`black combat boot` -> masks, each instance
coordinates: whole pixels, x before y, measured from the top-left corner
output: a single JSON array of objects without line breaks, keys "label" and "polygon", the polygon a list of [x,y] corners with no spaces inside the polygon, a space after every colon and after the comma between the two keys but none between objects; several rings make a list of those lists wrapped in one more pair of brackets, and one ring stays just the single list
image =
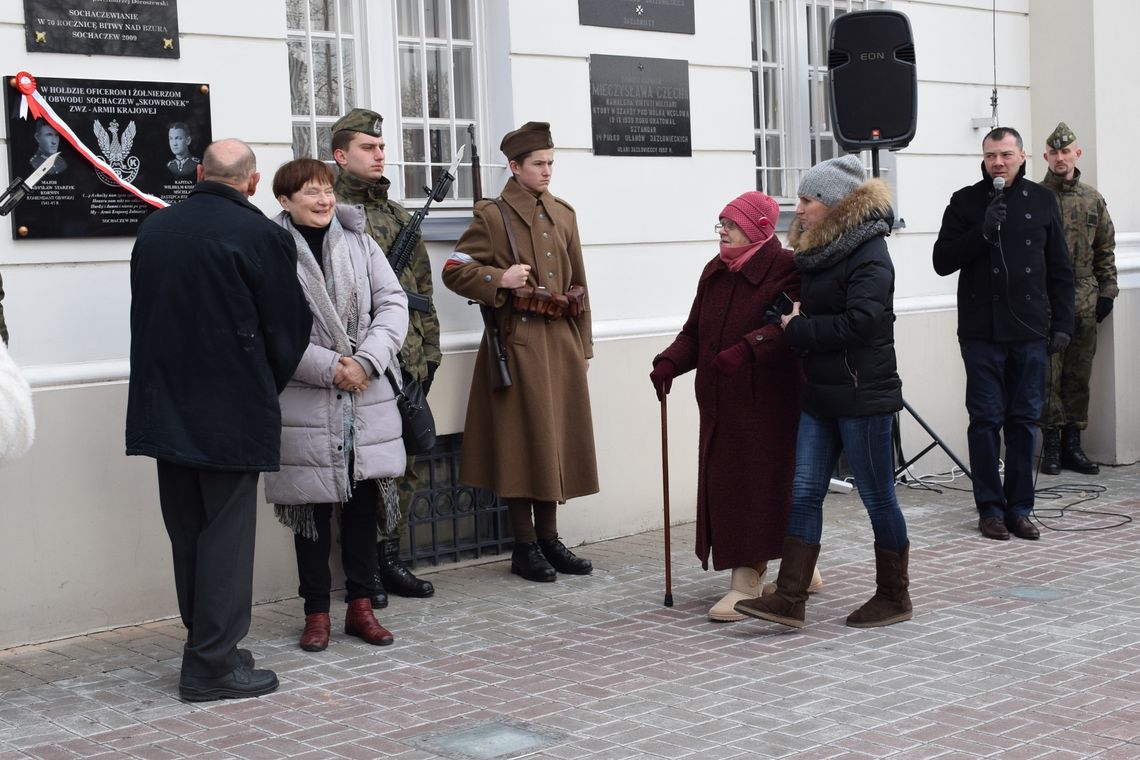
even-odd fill
[{"label": "black combat boot", "polygon": [[381,609],[388,606],[389,598],[380,575],[378,571],[373,577],[371,601],[373,609]]},{"label": "black combat boot", "polygon": [[434,587],[431,582],[419,579],[410,570],[399,558],[399,538],[378,543],[379,573],[383,586],[389,593],[404,597],[417,598],[424,598],[431,597],[434,593]]},{"label": "black combat boot", "polygon": [[1056,475],[1060,473],[1061,465],[1061,434],[1059,429],[1054,428],[1044,430],[1044,439],[1040,473],[1051,475]]},{"label": "black combat boot", "polygon": [[1099,474],[1099,466],[1088,458],[1082,449],[1080,441],[1080,430],[1074,425],[1068,425],[1063,428],[1062,434],[1060,464],[1062,468],[1078,472],[1083,474],[1094,475]]},{"label": "black combat boot", "polygon": [[511,572],[520,576],[527,580],[538,582],[552,582],[556,580],[556,573],[555,569],[544,556],[537,541],[532,542],[516,543],[513,548],[511,564]]},{"label": "black combat boot", "polygon": [[564,574],[587,575],[592,572],[592,561],[577,556],[556,536],[550,539],[539,539],[538,544],[542,553],[550,564],[554,567],[556,571]]}]

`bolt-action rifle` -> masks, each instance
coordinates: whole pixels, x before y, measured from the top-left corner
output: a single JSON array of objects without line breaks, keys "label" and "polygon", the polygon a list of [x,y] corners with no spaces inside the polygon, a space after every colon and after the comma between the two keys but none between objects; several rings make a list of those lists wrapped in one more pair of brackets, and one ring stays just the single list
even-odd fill
[{"label": "bolt-action rifle", "polygon": [[[506,353],[501,342],[499,330],[492,307],[471,300],[469,303],[478,305],[484,325],[484,341],[486,345],[487,363],[492,390],[498,390],[512,386]],[[471,148],[471,161],[473,196],[475,203],[482,199],[481,166],[474,133],[474,124],[467,127]]]},{"label": "bolt-action rifle", "polygon": [[[410,261],[420,237],[420,229],[432,203],[445,200],[455,177],[455,173],[464,153],[465,146],[460,145],[453,162],[448,169],[441,174],[432,188],[423,188],[428,195],[425,205],[414,213],[409,221],[401,230],[387,253],[387,259],[398,279]],[[405,290],[409,309],[429,313],[431,309],[431,300],[426,296]]]}]

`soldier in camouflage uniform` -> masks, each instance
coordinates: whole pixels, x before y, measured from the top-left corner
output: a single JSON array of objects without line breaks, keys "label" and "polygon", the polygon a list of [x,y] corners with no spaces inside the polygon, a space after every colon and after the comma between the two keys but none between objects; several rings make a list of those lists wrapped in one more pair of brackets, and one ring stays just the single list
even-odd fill
[{"label": "soldier in camouflage uniform", "polygon": [[[412,216],[405,208],[388,197],[390,182],[383,174],[385,163],[385,143],[382,133],[382,117],[369,109],[353,109],[332,126],[333,157],[341,169],[334,188],[338,202],[363,206],[368,232],[386,252]],[[433,288],[430,261],[422,237],[408,265],[398,277],[409,298],[409,330],[400,354],[400,361],[405,377],[419,380],[427,392],[441,360],[439,321],[432,299]],[[430,597],[435,591],[430,582],[416,578],[399,559],[401,536],[406,533],[408,516],[416,488],[415,457],[409,457],[407,472],[398,482],[400,493],[400,516],[386,514],[382,500],[378,507],[378,543],[380,584],[372,605],[377,608],[387,606],[387,592],[407,597]]]},{"label": "soldier in camouflage uniform", "polygon": [[1080,181],[1081,172],[1075,165],[1082,152],[1071,129],[1062,121],[1047,139],[1047,149],[1044,156],[1050,168],[1041,184],[1055,192],[1059,202],[1067,244],[1072,258],[1076,287],[1075,307],[1076,321],[1072,341],[1066,349],[1052,356],[1048,370],[1046,400],[1043,417],[1045,436],[1041,472],[1057,475],[1063,468],[1086,474],[1098,474],[1099,466],[1087,458],[1081,447],[1080,432],[1088,425],[1089,386],[1097,337],[1097,325],[1109,315],[1118,292],[1114,252],[1114,227],[1104,199],[1093,187]]}]

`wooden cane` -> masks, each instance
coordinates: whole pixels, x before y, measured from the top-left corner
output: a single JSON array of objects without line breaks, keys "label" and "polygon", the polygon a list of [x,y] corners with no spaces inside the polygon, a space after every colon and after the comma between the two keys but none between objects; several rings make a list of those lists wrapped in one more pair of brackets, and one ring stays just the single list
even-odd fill
[{"label": "wooden cane", "polygon": [[661,398],[662,469],[663,479],[664,542],[665,568],[665,587],[664,606],[673,607],[673,599],[671,589],[671,560],[669,482],[668,442],[667,423],[667,409],[666,396],[662,393]]}]

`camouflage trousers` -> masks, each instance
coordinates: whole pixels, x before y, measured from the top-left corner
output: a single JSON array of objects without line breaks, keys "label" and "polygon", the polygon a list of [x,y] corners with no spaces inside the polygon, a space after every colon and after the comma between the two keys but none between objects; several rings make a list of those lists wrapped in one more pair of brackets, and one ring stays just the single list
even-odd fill
[{"label": "camouflage trousers", "polygon": [[1047,429],[1057,429],[1071,424],[1081,430],[1087,429],[1090,392],[1090,382],[1097,341],[1097,325],[1095,317],[1095,308],[1097,295],[1096,282],[1094,278],[1082,278],[1077,281],[1075,327],[1071,342],[1065,350],[1051,356],[1047,367],[1045,404],[1043,409],[1042,426]]}]

